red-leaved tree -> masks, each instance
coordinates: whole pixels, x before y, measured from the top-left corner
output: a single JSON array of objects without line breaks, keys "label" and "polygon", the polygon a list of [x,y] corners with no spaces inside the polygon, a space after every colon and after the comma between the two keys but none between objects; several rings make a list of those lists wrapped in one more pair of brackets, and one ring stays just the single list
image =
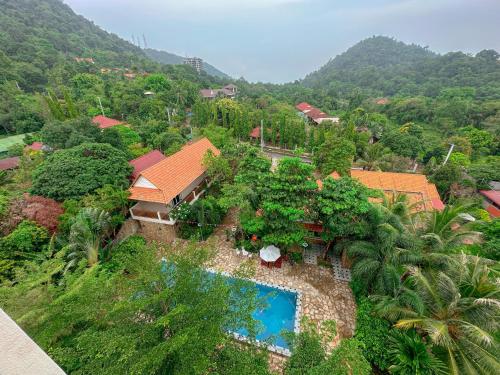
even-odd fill
[{"label": "red-leaved tree", "polygon": [[10,204],[8,212],[2,220],[1,231],[5,234],[10,233],[22,220],[29,220],[37,223],[37,224],[46,228],[53,234],[57,229],[58,223],[58,217],[65,212],[64,211],[61,204],[51,199],[39,196],[32,196],[28,194],[24,194],[22,198],[14,199]]}]

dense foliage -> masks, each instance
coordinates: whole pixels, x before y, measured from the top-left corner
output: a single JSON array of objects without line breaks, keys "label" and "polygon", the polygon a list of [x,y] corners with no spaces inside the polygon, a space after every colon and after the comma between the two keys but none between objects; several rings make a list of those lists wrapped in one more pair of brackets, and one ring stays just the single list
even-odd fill
[{"label": "dense foliage", "polygon": [[107,144],[85,143],[69,149],[57,151],[47,158],[35,171],[33,177],[32,193],[59,200],[71,198],[78,198],[107,184],[111,184],[115,186],[126,186],[128,183],[127,179],[131,170],[123,153]]},{"label": "dense foliage", "polygon": [[[263,245],[276,244],[291,262],[301,262],[303,249],[322,240],[326,243],[319,267],[331,266],[332,256],[341,256],[343,264],[351,268],[352,288],[358,306],[353,339],[328,328],[301,323],[301,333],[290,337],[292,355],[284,365],[285,375],[367,374],[371,371],[398,374],[462,374],[500,373],[498,358],[498,299],[499,221],[484,211],[478,189],[491,189],[500,178],[500,66],[497,52],[488,49],[473,56],[459,52],[439,55],[424,48],[377,36],[364,40],[301,81],[279,85],[233,81],[238,87],[237,98],[201,99],[199,89],[226,85],[231,79],[213,77],[182,65],[160,65],[146,56],[159,60],[170,56],[142,50],[96,27],[58,0],[6,0],[0,6],[0,157],[19,156],[17,169],[0,172],[0,305],[69,373],[207,374],[269,374],[268,353],[252,345],[238,345],[226,332],[246,326],[252,338],[257,331],[251,314],[260,304],[254,289],[240,279],[230,284],[204,270],[218,248],[203,247],[226,236],[226,245],[256,253]],[[218,157],[208,153],[202,161],[210,183],[197,201],[181,204],[171,213],[177,234],[185,239],[178,248],[163,244],[149,246],[143,237],[127,237],[134,223],[128,220],[130,160],[156,149],[170,156],[191,139],[206,137],[222,152]],[[447,207],[423,213],[413,198],[394,192],[372,192],[349,177],[352,166],[372,171],[424,173],[437,188]],[[293,107],[306,100],[340,121],[315,124]],[[100,130],[90,119],[101,114],[123,121],[122,125]],[[43,141],[42,151],[25,147]]]}]

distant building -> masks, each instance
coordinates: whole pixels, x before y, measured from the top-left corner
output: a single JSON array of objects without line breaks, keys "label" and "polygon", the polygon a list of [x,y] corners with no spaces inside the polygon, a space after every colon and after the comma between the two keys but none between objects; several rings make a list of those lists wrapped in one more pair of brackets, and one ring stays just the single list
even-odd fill
[{"label": "distant building", "polygon": [[333,117],[329,115],[317,108],[305,102],[303,102],[296,105],[296,109],[300,112],[301,115],[308,119],[311,123],[316,124],[320,124],[324,121],[330,121],[334,123],[339,123],[339,117]]},{"label": "distant building", "polygon": [[101,115],[100,115],[93,117],[92,122],[96,125],[101,129],[104,129],[109,128],[120,125],[127,125],[122,121],[117,120]]},{"label": "distant building", "polygon": [[237,86],[236,86],[232,84],[229,84],[220,89],[204,89],[200,90],[200,94],[203,98],[208,99],[214,99],[218,97],[223,97],[232,99],[236,97],[238,91]]},{"label": "distant building", "polygon": [[16,156],[15,157],[11,157],[2,159],[0,159],[0,171],[3,171],[15,169],[19,167],[20,162],[20,158]]},{"label": "distant building", "polygon": [[492,218],[500,217],[500,191],[494,190],[480,190],[480,193],[483,197],[483,208],[489,213]]},{"label": "distant building", "polygon": [[86,63],[95,64],[95,62],[93,58],[76,57],[75,56],[74,60],[79,63],[85,62]]},{"label": "distant building", "polygon": [[203,69],[203,60],[200,58],[196,57],[192,57],[190,58],[185,58],[183,62],[184,64],[192,66],[199,74]]}]

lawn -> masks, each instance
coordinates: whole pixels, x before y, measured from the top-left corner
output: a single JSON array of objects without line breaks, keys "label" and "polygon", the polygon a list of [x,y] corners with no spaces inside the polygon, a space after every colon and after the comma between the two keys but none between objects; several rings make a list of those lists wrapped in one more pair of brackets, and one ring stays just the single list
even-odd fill
[{"label": "lawn", "polygon": [[26,134],[21,134],[19,135],[11,136],[3,138],[0,138],[0,153],[2,153],[7,152],[8,148],[14,145],[19,144],[23,144],[23,140]]}]

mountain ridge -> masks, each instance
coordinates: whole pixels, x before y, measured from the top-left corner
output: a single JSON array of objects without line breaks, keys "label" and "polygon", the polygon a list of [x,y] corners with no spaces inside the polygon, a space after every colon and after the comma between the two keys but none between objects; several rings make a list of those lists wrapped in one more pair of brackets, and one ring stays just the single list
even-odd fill
[{"label": "mountain ridge", "polygon": [[[170,64],[175,65],[183,64],[184,58],[171,52],[149,48],[143,50],[146,55],[153,60],[159,63],[170,65]],[[208,74],[220,78],[231,78],[230,76],[215,67],[207,62],[203,61],[203,70]]]},{"label": "mountain ridge", "polygon": [[373,36],[359,42],[342,53],[331,59],[317,70],[308,74],[299,82],[305,87],[326,89],[337,84],[346,84],[366,89],[376,95],[392,95],[403,94],[436,96],[443,87],[463,87],[468,86],[480,91],[485,83],[496,82],[490,91],[483,94],[500,96],[500,64],[498,60],[499,54],[493,50],[484,50],[473,56],[460,52],[451,52],[441,55],[415,44],[407,44],[390,37],[380,36]]}]

